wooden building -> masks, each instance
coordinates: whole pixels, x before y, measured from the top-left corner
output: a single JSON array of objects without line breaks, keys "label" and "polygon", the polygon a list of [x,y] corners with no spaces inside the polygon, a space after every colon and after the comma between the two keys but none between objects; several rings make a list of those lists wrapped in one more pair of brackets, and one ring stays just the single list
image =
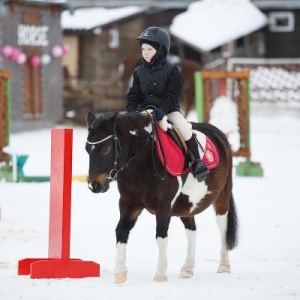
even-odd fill
[{"label": "wooden building", "polygon": [[17,131],[28,129],[34,129],[52,125],[61,121],[63,111],[62,94],[63,82],[61,58],[63,53],[62,40],[62,32],[60,22],[61,12],[63,9],[65,1],[23,1],[9,0],[1,4],[1,17],[0,21],[1,39],[1,68],[6,70],[10,73],[11,83],[11,131]]},{"label": "wooden building", "polygon": [[[118,65],[124,57],[138,54],[140,51],[136,39],[139,35],[146,27],[155,25],[164,27],[168,27],[175,15],[183,10],[177,9],[164,9],[159,11],[148,9],[146,10],[142,8],[133,10],[131,14],[128,14],[103,23],[102,18],[106,11],[102,8],[86,8],[82,9],[77,9],[73,12],[64,11],[65,15],[70,14],[69,18],[73,18],[73,22],[64,24],[64,15],[62,18],[62,22],[64,41],[71,45],[70,55],[63,60],[64,64],[68,66],[70,76],[90,80],[106,80],[109,78],[116,78],[118,69]],[[88,27],[83,27],[77,20],[76,14],[83,13],[80,15],[86,18],[94,12],[97,13],[98,9],[98,22]]]},{"label": "wooden building", "polygon": [[[103,24],[102,21],[103,15],[107,10],[100,8],[86,8],[84,9],[77,9],[73,12],[65,11],[62,17],[63,36],[64,42],[70,44],[70,56],[63,59],[63,64],[68,70],[68,75],[75,78],[102,83],[112,78],[116,78],[119,63],[121,58],[131,53],[135,53],[139,50],[134,43],[129,43],[130,39],[134,41],[140,30],[144,26],[143,17],[143,10],[132,10],[132,14],[109,21]],[[85,26],[77,21],[79,19],[83,20],[97,15],[99,21],[89,26]],[[73,21],[64,24],[64,15]]]},{"label": "wooden building", "polygon": [[284,1],[280,0],[265,1],[261,0],[253,0],[254,4],[268,17],[268,25],[263,29],[264,43],[265,47],[264,52],[264,58],[300,58],[300,0],[288,0]]}]

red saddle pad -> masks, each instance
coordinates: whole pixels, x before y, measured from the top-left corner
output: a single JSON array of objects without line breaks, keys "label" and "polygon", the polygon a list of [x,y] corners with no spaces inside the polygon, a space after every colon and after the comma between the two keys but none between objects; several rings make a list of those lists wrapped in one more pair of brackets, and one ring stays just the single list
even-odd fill
[{"label": "red saddle pad", "polygon": [[[185,162],[185,156],[182,150],[172,138],[172,137],[161,129],[160,126],[157,126],[157,132],[158,136],[155,137],[156,141],[156,146],[159,157],[161,162],[163,166],[165,166],[168,173],[174,176],[179,176],[190,172],[190,168],[184,168]],[[216,167],[219,163],[219,156],[217,151],[214,145],[209,138],[200,132],[196,132],[197,137],[201,142],[201,146],[203,147],[204,151],[199,147],[200,156],[204,163],[207,165],[208,169],[212,169]]]}]

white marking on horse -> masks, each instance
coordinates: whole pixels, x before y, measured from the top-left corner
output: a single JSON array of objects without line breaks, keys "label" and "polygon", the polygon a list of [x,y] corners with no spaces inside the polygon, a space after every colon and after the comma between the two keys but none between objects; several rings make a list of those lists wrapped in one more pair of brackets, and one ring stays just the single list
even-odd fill
[{"label": "white marking on horse", "polygon": [[167,257],[167,251],[168,237],[164,238],[162,238],[158,237],[156,240],[157,243],[159,248],[159,259],[157,267],[156,276],[161,276],[165,277],[168,264]]},{"label": "white marking on horse", "polygon": [[178,189],[175,196],[171,202],[171,208],[173,208],[174,203],[175,205],[176,200],[179,195],[181,191],[182,182],[182,178],[179,176],[177,176],[178,184]]},{"label": "white marking on horse", "polygon": [[147,126],[144,127],[144,130],[150,134],[151,132],[152,134],[152,125],[150,121]]},{"label": "white marking on horse", "polygon": [[193,272],[195,264],[195,258],[196,238],[196,229],[195,231],[193,230],[186,229],[186,234],[188,242],[187,253],[186,259],[184,264],[182,268],[181,267],[180,277],[183,278],[189,278],[193,276]]},{"label": "white marking on horse", "polygon": [[[144,127],[144,130],[150,134],[152,131],[152,125],[150,121],[147,126]],[[138,134],[137,130],[129,130],[129,132],[131,135],[138,136]]]},{"label": "white marking on horse", "polygon": [[228,212],[223,215],[217,215],[217,223],[220,233],[221,239],[221,243],[220,262],[218,271],[219,273],[230,272],[230,268],[229,257],[227,248],[226,235],[227,228],[228,218],[227,219]]},{"label": "white marking on horse", "polygon": [[185,195],[189,196],[189,202],[192,203],[192,207],[190,209],[190,213],[192,213],[196,208],[199,203],[206,195],[210,193],[210,191],[208,191],[208,187],[205,182],[206,181],[199,182],[196,180],[192,174],[188,174],[187,180],[186,181],[181,191]]},{"label": "white marking on horse", "polygon": [[91,150],[92,152],[95,148],[95,145],[91,145]]},{"label": "white marking on horse", "polygon": [[128,132],[132,135],[138,135],[137,130],[131,130]]},{"label": "white marking on horse", "polygon": [[118,242],[120,243],[117,243],[117,248],[115,260],[115,274],[126,272],[127,272],[126,261],[126,250],[127,244]]}]

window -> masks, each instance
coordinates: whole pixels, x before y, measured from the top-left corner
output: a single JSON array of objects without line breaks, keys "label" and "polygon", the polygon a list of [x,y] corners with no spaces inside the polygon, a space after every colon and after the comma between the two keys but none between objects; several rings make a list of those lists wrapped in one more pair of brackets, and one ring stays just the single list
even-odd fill
[{"label": "window", "polygon": [[269,27],[270,31],[275,32],[290,32],[294,31],[294,14],[291,12],[271,12],[269,15]]},{"label": "window", "polygon": [[118,48],[119,46],[119,31],[116,29],[110,29],[109,32],[109,40],[108,44],[109,48],[114,49]]}]

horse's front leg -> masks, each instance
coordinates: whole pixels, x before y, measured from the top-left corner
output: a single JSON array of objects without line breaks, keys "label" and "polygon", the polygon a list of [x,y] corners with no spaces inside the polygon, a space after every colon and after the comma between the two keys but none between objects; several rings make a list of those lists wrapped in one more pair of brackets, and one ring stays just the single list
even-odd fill
[{"label": "horse's front leg", "polygon": [[186,259],[184,264],[181,269],[180,276],[182,278],[189,278],[193,276],[193,274],[195,263],[195,258],[196,238],[196,226],[195,222],[194,217],[192,217],[186,218],[182,217],[180,218],[186,229],[186,234],[188,242]]},{"label": "horse's front leg", "polygon": [[159,249],[159,258],[156,273],[154,279],[154,281],[159,282],[163,282],[167,280],[167,276],[166,273],[168,264],[167,257],[168,232],[171,216],[171,208],[169,208],[158,212],[156,215],[156,241],[158,245]]},{"label": "horse's front leg", "polygon": [[116,228],[116,236],[117,248],[115,262],[115,278],[114,282],[117,284],[123,284],[127,279],[126,254],[126,250],[129,234],[131,230],[134,226],[138,218],[138,217],[142,210],[141,209],[137,210],[137,209],[134,210],[129,208],[121,203],[120,204],[120,218],[118,224]]}]

